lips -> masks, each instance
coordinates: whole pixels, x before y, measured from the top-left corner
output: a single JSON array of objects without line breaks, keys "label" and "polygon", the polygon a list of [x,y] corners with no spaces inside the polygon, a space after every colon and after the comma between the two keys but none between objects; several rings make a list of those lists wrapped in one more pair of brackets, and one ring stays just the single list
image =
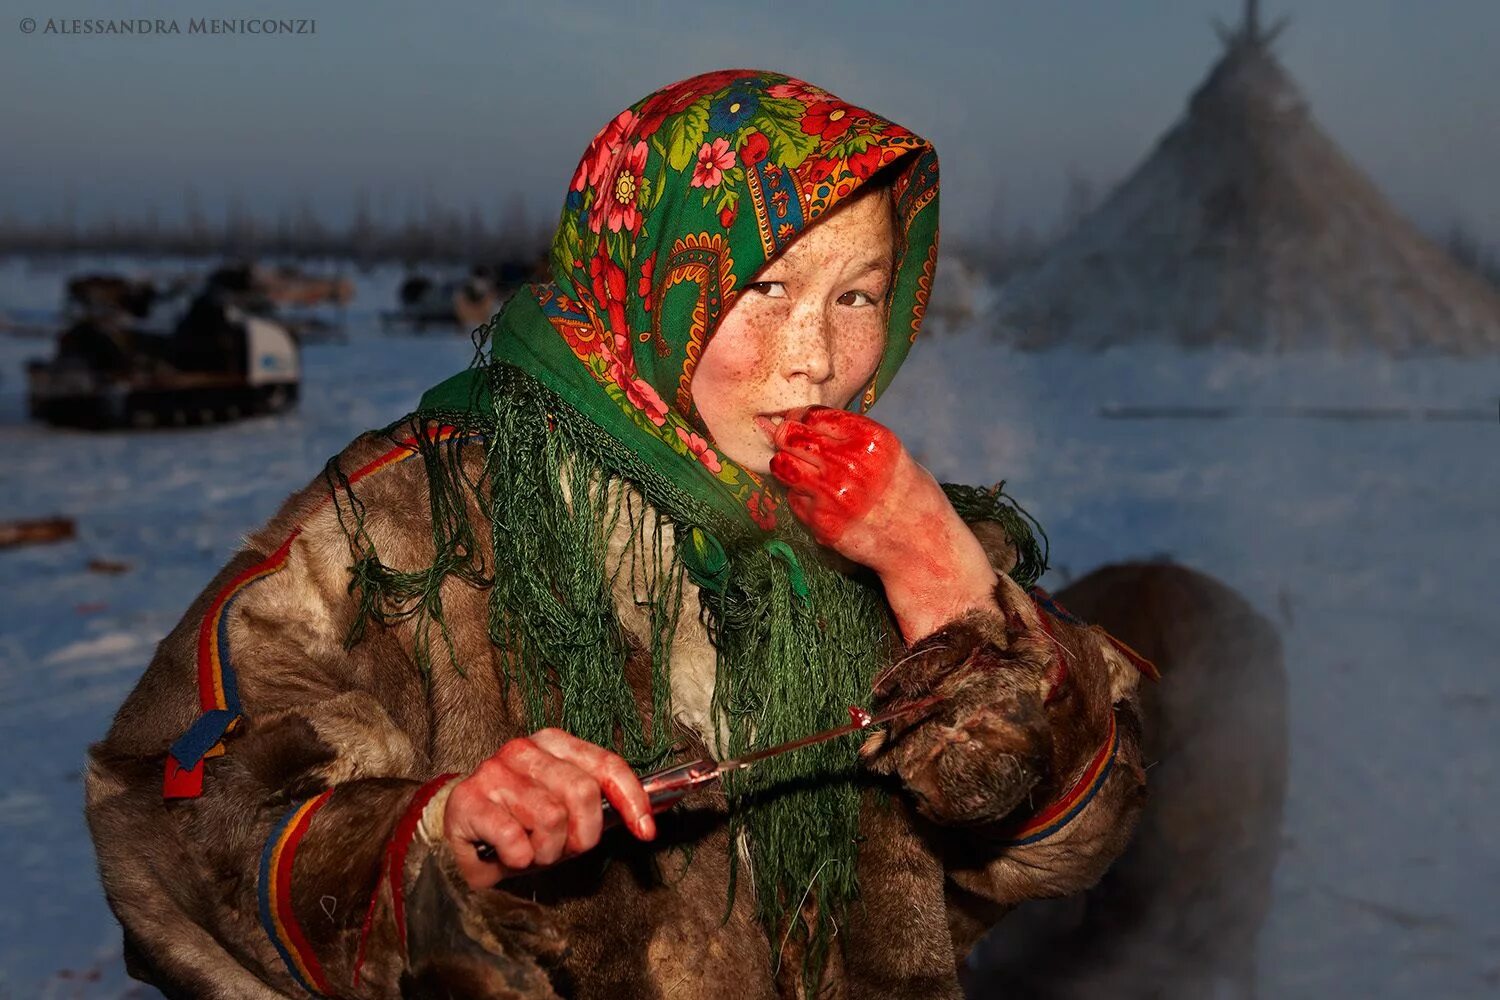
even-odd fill
[{"label": "lips", "polygon": [[776,434],[785,420],[786,410],[772,413],[756,415],[754,422],[771,444],[775,444]]}]

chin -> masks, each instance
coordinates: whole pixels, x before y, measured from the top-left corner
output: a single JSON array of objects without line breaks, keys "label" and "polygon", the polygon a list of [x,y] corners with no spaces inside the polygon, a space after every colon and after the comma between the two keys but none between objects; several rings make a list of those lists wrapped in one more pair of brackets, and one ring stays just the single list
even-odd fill
[{"label": "chin", "polygon": [[767,452],[764,456],[759,456],[754,460],[738,463],[744,468],[758,475],[768,479],[773,478],[770,469],[770,463],[771,453]]},{"label": "chin", "polygon": [[762,477],[770,477],[770,462],[775,450],[760,440],[758,433],[755,440],[730,451],[726,450],[724,454],[738,465]]}]

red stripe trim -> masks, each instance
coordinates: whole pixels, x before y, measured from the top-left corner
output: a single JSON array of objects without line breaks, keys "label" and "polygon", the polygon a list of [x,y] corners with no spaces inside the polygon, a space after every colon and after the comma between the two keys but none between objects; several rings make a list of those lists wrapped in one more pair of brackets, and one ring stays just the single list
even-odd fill
[{"label": "red stripe trim", "polygon": [[1145,676],[1154,682],[1161,680],[1161,675],[1159,670],[1153,662],[1142,656],[1127,644],[1105,631],[1101,629],[1108,640],[1118,650]]},{"label": "red stripe trim", "polygon": [[385,850],[385,863],[376,883],[362,928],[353,973],[353,984],[358,987],[369,936],[377,910],[382,883],[389,880],[392,892],[392,902],[399,944],[404,957],[406,953],[406,942],[404,904],[404,867],[411,841],[426,806],[447,781],[458,776],[455,772],[444,774],[432,779],[417,789],[387,843]]},{"label": "red stripe trim", "polygon": [[220,704],[222,687],[219,677],[223,659],[214,656],[218,651],[217,632],[220,615],[227,604],[239,590],[262,577],[279,570],[288,558],[291,546],[302,530],[299,524],[269,557],[245,569],[218,593],[200,625],[197,651],[200,706],[204,712],[227,708],[228,704]]},{"label": "red stripe trim", "polygon": [[432,780],[417,791],[407,811],[399,821],[387,854],[388,861],[387,876],[390,880],[396,928],[403,957],[406,953],[406,932],[404,908],[404,865],[411,841],[425,806],[443,785],[456,775],[450,772]]},{"label": "red stripe trim", "polygon": [[1086,801],[1096,793],[1112,762],[1118,747],[1116,716],[1112,709],[1109,714],[1109,725],[1106,739],[1080,776],[1058,800],[1033,817],[1011,835],[1010,842],[1035,841],[1043,831],[1048,837],[1067,824]]},{"label": "red stripe trim", "polygon": [[386,452],[358,469],[348,477],[350,486],[368,475],[381,469],[394,462],[408,457],[415,452],[415,438],[408,438],[397,447]]},{"label": "red stripe trim", "polygon": [[[200,711],[238,710],[237,705],[227,705],[224,671],[228,669],[219,636],[220,619],[229,603],[239,591],[283,568],[289,559],[291,547],[309,520],[333,502],[340,489],[330,491],[308,515],[294,527],[271,555],[242,571],[217,593],[200,623],[196,653]],[[410,457],[418,452],[418,439],[412,435],[358,469],[348,479],[349,486],[387,466]],[[190,797],[201,794],[201,760],[196,768],[197,781],[177,782],[178,797]],[[442,425],[424,433],[432,442],[451,439],[458,432],[452,425]],[[173,772],[168,762],[168,782]]]},{"label": "red stripe trim", "polygon": [[[1107,738],[1080,776],[1063,795],[1013,833],[1009,840],[1012,845],[1029,844],[1051,836],[1063,828],[1078,814],[1097,791],[1107,776],[1118,750],[1119,741],[1115,713],[1111,708]],[[1051,614],[1042,601],[1049,601],[1065,615],[1070,613],[1038,586],[1030,595],[1036,608],[1042,629],[1054,646],[1055,656],[1050,687],[1043,704],[1049,704],[1061,695],[1062,686],[1069,675],[1069,660],[1066,649],[1057,638],[1051,622]],[[1100,632],[1143,674],[1153,681],[1160,679],[1156,666],[1100,627]]]},{"label": "red stripe trim", "polygon": [[[200,690],[200,705],[204,711],[226,707],[217,704],[214,656],[218,615],[237,591],[261,576],[280,569],[288,558],[291,546],[302,531],[307,521],[326,507],[338,491],[334,489],[294,528],[269,557],[241,572],[216,596],[200,626],[198,649],[198,671]],[[417,438],[409,437],[353,473],[348,480],[350,486],[369,475],[417,452]],[[452,436],[455,428],[444,425],[430,433],[431,440],[442,440]]]},{"label": "red stripe trim", "polygon": [[[356,470],[349,478],[350,485],[396,460],[408,457],[418,450],[418,439],[413,436],[405,439],[395,447]],[[441,441],[452,437],[457,429],[450,425],[442,425],[437,428],[424,433],[430,441]]]},{"label": "red stripe trim", "polygon": [[312,947],[297,921],[292,902],[292,876],[296,850],[309,827],[312,818],[332,796],[331,787],[320,795],[284,836],[278,855],[278,862],[271,876],[275,879],[278,928],[282,933],[285,943],[293,949],[313,986],[321,993],[327,994],[331,992],[327,979]]},{"label": "red stripe trim", "polygon": [[357,988],[360,984],[360,975],[365,958],[368,939],[378,907],[380,895],[380,890],[384,880],[384,873],[383,869],[378,876],[362,926],[353,970],[352,983]]}]

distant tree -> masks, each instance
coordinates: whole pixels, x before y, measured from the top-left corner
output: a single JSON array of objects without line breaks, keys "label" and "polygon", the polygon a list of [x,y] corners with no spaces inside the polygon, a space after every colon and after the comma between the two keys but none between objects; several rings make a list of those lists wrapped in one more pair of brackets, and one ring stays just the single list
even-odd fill
[{"label": "distant tree", "polygon": [[8,207],[0,215],[0,253],[48,254],[77,252],[253,258],[269,256],[354,258],[362,267],[379,261],[425,262],[469,265],[541,258],[553,235],[553,222],[533,223],[523,198],[516,194],[501,200],[492,215],[473,205],[460,208],[440,203],[431,190],[409,192],[404,200],[405,218],[400,218],[401,201],[373,198],[365,188],[356,188],[352,216],[347,224],[329,225],[319,203],[300,195],[262,214],[251,213],[239,192],[231,191],[223,208],[210,216],[191,182],[183,187],[181,214],[164,222],[154,202],[145,202],[140,214],[121,218],[112,212],[81,222],[70,194],[58,206],[27,220]]}]

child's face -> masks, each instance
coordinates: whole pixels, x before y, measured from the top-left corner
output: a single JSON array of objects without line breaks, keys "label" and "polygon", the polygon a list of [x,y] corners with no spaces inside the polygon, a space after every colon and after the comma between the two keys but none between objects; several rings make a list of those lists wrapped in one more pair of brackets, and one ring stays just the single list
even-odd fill
[{"label": "child's face", "polygon": [[815,404],[843,408],[873,375],[885,348],[887,290],[892,279],[894,238],[889,193],[883,190],[849,201],[805,232],[749,283],[708,342],[695,370],[691,388],[698,409],[718,449],[740,465],[760,474],[769,473],[774,428],[788,409]]}]

